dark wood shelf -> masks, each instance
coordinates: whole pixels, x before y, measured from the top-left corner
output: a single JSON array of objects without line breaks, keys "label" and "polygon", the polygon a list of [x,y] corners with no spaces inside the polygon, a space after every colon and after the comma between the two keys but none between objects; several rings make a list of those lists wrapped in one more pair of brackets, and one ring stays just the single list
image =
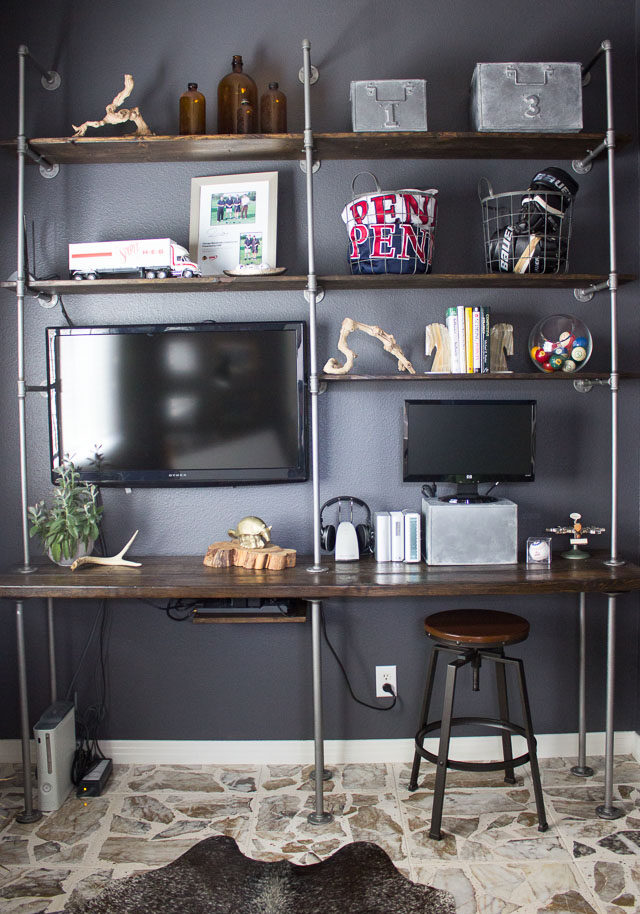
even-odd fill
[{"label": "dark wood shelf", "polygon": [[313,599],[349,597],[374,597],[512,594],[570,593],[587,592],[613,593],[640,590],[640,568],[632,563],[611,568],[603,563],[607,553],[599,552],[585,560],[572,562],[555,555],[550,567],[527,567],[523,562],[512,565],[459,566],[437,567],[424,564],[376,563],[371,556],[354,562],[336,562],[326,557],[321,560],[326,572],[308,572],[313,560],[307,556],[299,556],[295,567],[277,571],[257,571],[234,567],[214,569],[203,565],[202,556],[136,556],[143,564],[137,568],[88,565],[74,572],[54,565],[45,558],[34,563],[37,570],[25,574],[16,569],[0,573],[0,597],[21,600],[27,598],[95,598],[144,599],[263,597]]},{"label": "dark wood shelf", "polygon": [[[381,275],[328,275],[316,277],[318,284],[324,291],[361,290],[396,291],[442,289],[581,289],[604,282],[609,278],[603,274],[445,274],[431,273],[403,276],[391,274]],[[303,275],[240,277],[221,276],[157,279],[119,278],[76,281],[68,279],[37,280],[27,284],[30,293],[102,295],[144,293],[205,292],[301,291],[307,287],[307,277]],[[620,285],[634,281],[636,277],[632,274],[620,274],[617,279]],[[0,282],[0,288],[16,291],[16,282]]]},{"label": "dark wood shelf", "polygon": [[[604,133],[487,133],[431,131],[392,133],[316,133],[313,137],[317,158],[329,160],[398,158],[469,159],[565,159],[582,158],[604,141]],[[304,157],[302,132],[271,135],[232,135],[121,137],[70,137],[36,138],[29,140],[30,147],[51,162],[62,164],[104,164],[127,163],[297,160]],[[617,146],[630,142],[629,135],[616,136]],[[16,149],[15,140],[2,143],[8,149]]]},{"label": "dark wood shelf", "polygon": [[[418,382],[441,381],[469,382],[492,381],[533,381],[546,383],[556,381],[593,380],[608,380],[610,372],[597,372],[581,371],[573,373],[559,371],[550,373],[537,372],[463,373],[438,373],[424,372],[413,375],[403,372],[392,374],[350,375],[352,374],[338,375],[326,373],[319,374],[319,379],[324,382]],[[622,373],[622,377],[639,377],[640,375]]]}]

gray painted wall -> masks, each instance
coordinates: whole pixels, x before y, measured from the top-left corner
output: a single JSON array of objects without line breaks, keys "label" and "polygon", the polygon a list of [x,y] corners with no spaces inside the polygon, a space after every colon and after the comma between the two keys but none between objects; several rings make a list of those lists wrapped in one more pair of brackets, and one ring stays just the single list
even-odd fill
[{"label": "gray painted wall", "polygon": [[[15,5],[16,28],[4,30],[2,136],[15,136],[16,48],[23,41],[40,61],[61,71],[64,86],[55,94],[41,90],[36,72],[28,70],[28,136],[69,136],[72,124],[97,117],[122,84],[122,73],[133,72],[136,84],[132,98],[155,133],[176,133],[178,97],[188,81],[197,80],[209,103],[209,124],[215,124],[215,88],[238,52],[261,89],[276,78],[289,98],[289,130],[302,130],[301,40],[308,36],[321,78],[312,93],[316,131],[350,130],[349,82],[356,78],[423,77],[428,81],[429,127],[438,130],[467,130],[468,85],[476,60],[589,60],[604,38],[613,40],[617,129],[636,136],[636,3],[631,0],[539,0],[382,3],[378,0],[290,4],[248,0],[237,11],[220,2],[148,0],[94,4],[38,0]],[[311,738],[310,635],[307,626],[195,626],[170,622],[163,613],[142,603],[119,601],[110,608],[109,711],[101,735],[112,738],[253,739]],[[609,400],[603,389],[582,396],[567,385],[485,384],[379,385],[332,388],[320,400],[321,498],[352,492],[376,510],[420,506],[419,486],[401,481],[401,410],[404,397],[537,397],[539,405],[538,473],[535,484],[504,487],[504,495],[518,502],[521,542],[578,509],[589,521],[609,526]],[[324,656],[327,734],[328,738],[407,737],[414,732],[427,647],[421,625],[427,610],[452,606],[493,606],[520,612],[532,621],[532,635],[519,651],[528,664],[535,726],[540,733],[576,731],[577,600],[572,596],[509,599],[330,601],[325,606],[328,629],[350,673],[356,692],[371,701],[375,664],[397,664],[400,702],[388,715],[354,705],[327,650]],[[274,168],[273,162],[241,164],[68,167],[49,182],[29,165],[26,186],[27,215],[35,227],[38,275],[65,274],[68,241],[169,235],[184,243],[188,237],[190,177]],[[477,183],[483,175],[500,191],[525,187],[540,162],[476,161],[323,162],[316,183],[317,272],[344,271],[347,241],[340,217],[356,171],[373,168],[384,188],[436,186],[441,194],[434,269],[442,273],[483,270]],[[274,539],[303,553],[311,550],[311,483],[293,486],[104,492],[106,536],[113,552],[139,527],[138,553],[199,554],[244,514],[257,513],[273,524]],[[570,291],[456,291],[331,294],[319,308],[319,362],[334,354],[341,320],[346,315],[390,330],[419,371],[428,367],[422,352],[423,328],[453,304],[490,304],[496,319],[514,323],[517,351],[510,366],[525,369],[528,330],[545,314],[575,310],[584,316],[595,338],[594,368],[607,369],[608,295],[579,306]],[[307,305],[299,293],[66,297],[65,306],[77,324],[248,318],[305,318]],[[15,342],[16,325],[12,296],[4,292],[0,342],[2,507],[0,558],[5,565],[20,561]],[[571,271],[607,272],[606,169],[601,161],[579,184],[572,249]],[[637,385],[625,384],[621,398],[620,544],[627,558],[638,560],[638,446]],[[278,261],[294,274],[304,272],[306,249],[304,180],[296,163],[279,163]],[[617,156],[619,266],[622,272],[638,272],[637,150],[634,142]],[[637,598],[620,598],[617,728],[637,726]],[[60,690],[65,692],[97,610],[95,604],[71,601],[57,610]],[[604,729],[604,598],[589,597],[589,730]],[[4,603],[0,626],[7,661],[0,666],[0,737],[18,736],[13,604]],[[35,601],[26,607],[32,718],[48,703],[44,607]],[[34,394],[28,401],[30,503],[48,493],[46,402]],[[5,153],[2,163],[0,274],[6,278],[15,268],[15,164]],[[44,327],[64,322],[58,310],[46,311],[27,303],[28,383],[44,378]],[[620,289],[621,368],[637,368],[637,284]],[[602,66],[584,95],[586,130],[604,126]],[[359,370],[391,370],[389,358],[365,337],[355,339]],[[94,651],[77,683],[81,709],[95,700]],[[491,705],[491,688],[472,699],[479,708]]]}]

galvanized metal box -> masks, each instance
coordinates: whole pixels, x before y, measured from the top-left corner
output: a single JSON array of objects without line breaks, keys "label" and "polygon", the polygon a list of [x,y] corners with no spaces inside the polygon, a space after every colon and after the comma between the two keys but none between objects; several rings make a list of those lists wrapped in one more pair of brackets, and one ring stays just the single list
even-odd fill
[{"label": "galvanized metal box", "polygon": [[498,499],[491,503],[448,503],[436,498],[422,498],[423,525],[424,529],[423,555],[428,565],[513,564],[517,562],[517,505],[510,500]]},{"label": "galvanized metal box", "polygon": [[472,129],[478,131],[531,132],[574,132],[582,129],[582,73],[580,63],[480,63],[476,64],[471,83],[471,107],[470,112]]},{"label": "galvanized metal box", "polygon": [[386,80],[352,81],[350,86],[353,132],[427,131],[426,92],[426,81],[417,79],[392,79]]}]

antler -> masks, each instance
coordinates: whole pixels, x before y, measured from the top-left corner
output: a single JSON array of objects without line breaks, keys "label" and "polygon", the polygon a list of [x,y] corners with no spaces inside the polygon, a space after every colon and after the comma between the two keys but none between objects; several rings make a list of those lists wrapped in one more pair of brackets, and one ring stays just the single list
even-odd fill
[{"label": "antler", "polygon": [[78,567],[88,564],[95,564],[113,566],[126,566],[139,567],[142,563],[124,559],[123,557],[140,531],[136,530],[130,539],[118,554],[111,557],[89,556],[84,556],[75,560],[71,566],[71,571],[75,571]]},{"label": "antler", "polygon": [[335,374],[347,374],[352,367],[357,354],[349,348],[346,341],[350,333],[356,330],[360,330],[380,341],[385,349],[398,360],[398,369],[415,375],[415,370],[400,348],[392,335],[384,331],[379,326],[365,324],[346,317],[342,324],[339,340],[337,347],[346,357],[346,362],[342,367],[336,359],[330,358],[324,366],[324,372]]}]

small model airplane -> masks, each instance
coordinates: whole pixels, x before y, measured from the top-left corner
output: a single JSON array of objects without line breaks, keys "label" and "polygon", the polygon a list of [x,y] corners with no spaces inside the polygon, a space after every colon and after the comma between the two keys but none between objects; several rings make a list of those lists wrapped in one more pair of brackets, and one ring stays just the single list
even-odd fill
[{"label": "small model airplane", "polygon": [[589,543],[586,534],[593,535],[604,533],[606,528],[592,525],[586,525],[581,523],[582,514],[572,512],[569,516],[574,523],[570,526],[558,526],[546,528],[546,532],[563,535],[571,535],[570,543],[572,548],[562,553],[562,556],[568,559],[584,559],[589,557],[589,553],[578,547]]}]

